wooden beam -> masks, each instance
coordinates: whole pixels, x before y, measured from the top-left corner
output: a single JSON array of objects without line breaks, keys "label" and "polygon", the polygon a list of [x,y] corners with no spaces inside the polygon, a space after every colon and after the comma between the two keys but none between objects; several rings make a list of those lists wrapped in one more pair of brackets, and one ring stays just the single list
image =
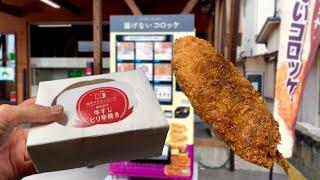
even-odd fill
[{"label": "wooden beam", "polygon": [[198,1],[199,0],[189,0],[187,4],[185,6],[181,12],[181,14],[187,14],[191,13],[192,9],[194,8]]},{"label": "wooden beam", "polygon": [[94,62],[93,73],[96,74],[101,74],[102,72],[102,27],[102,0],[93,0],[93,41],[94,59],[93,64]]},{"label": "wooden beam", "polygon": [[125,0],[126,3],[134,15],[142,15],[142,13],[138,6],[136,4],[134,0]]},{"label": "wooden beam", "polygon": [[77,15],[82,15],[83,11],[82,9],[68,0],[53,0],[62,7]]},{"label": "wooden beam", "polygon": [[8,14],[19,17],[22,17],[23,15],[23,10],[22,12],[21,8],[16,7],[16,6],[5,4],[0,0],[0,11],[1,11]]}]

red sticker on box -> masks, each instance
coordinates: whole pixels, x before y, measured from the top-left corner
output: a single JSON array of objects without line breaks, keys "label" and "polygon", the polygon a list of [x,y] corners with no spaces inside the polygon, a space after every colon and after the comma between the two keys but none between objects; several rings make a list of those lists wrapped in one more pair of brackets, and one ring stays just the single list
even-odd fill
[{"label": "red sticker on box", "polygon": [[76,108],[79,119],[76,123],[75,127],[88,127],[99,124],[107,124],[116,122],[120,121],[124,119],[132,113],[134,107],[129,107],[129,101],[127,95],[121,90],[117,88],[111,87],[101,87],[99,88],[93,89],[83,94],[79,99],[77,103]]}]

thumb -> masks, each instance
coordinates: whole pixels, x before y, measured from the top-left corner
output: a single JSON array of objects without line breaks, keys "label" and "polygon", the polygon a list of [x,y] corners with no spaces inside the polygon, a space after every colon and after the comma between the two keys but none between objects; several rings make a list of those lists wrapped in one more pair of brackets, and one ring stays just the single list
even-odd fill
[{"label": "thumb", "polygon": [[30,104],[23,106],[2,105],[0,105],[0,121],[4,121],[9,125],[11,125],[8,127],[14,127],[22,123],[46,123],[58,120],[62,117],[63,111],[63,107],[60,105],[56,105],[51,107],[43,106],[35,104]]}]

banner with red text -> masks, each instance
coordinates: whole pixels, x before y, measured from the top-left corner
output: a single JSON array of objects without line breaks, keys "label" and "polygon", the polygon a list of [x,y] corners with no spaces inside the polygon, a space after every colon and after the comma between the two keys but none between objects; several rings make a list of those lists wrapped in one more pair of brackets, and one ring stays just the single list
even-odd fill
[{"label": "banner with red text", "polygon": [[295,126],[304,87],[308,74],[310,68],[314,59],[320,43],[320,0],[284,0],[282,8],[280,31],[280,36],[278,60],[277,64],[274,115],[275,119],[279,122],[281,137],[281,141],[278,147],[279,151],[287,158],[292,157],[292,151],[295,138]]}]

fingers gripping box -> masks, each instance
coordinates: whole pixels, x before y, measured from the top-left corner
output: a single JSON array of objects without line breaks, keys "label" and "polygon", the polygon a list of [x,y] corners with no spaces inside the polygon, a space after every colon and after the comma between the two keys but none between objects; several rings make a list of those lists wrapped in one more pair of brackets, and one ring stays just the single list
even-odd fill
[{"label": "fingers gripping box", "polygon": [[162,151],[168,130],[168,123],[155,96],[149,81],[141,70],[125,72],[69,79],[41,82],[39,86],[36,103],[41,105],[50,106],[57,104],[63,105],[64,109],[64,117],[60,121],[45,125],[40,125],[34,126],[30,129],[27,144],[29,154],[38,172],[45,172],[73,168],[110,162],[146,158],[160,156]]}]

